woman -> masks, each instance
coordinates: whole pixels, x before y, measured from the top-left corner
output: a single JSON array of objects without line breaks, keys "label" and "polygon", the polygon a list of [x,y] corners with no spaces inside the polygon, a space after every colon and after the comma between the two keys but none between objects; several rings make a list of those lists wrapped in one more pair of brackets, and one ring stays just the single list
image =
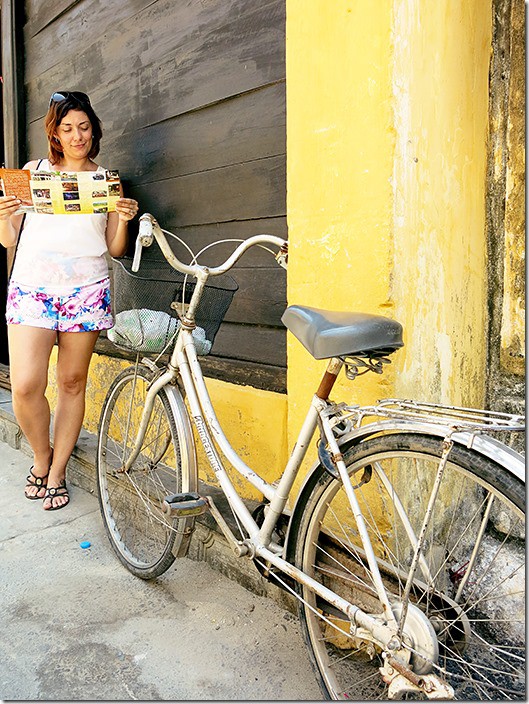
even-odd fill
[{"label": "woman", "polygon": [[[24,220],[9,286],[6,313],[8,328],[11,385],[14,413],[33,450],[34,462],[27,480],[25,494],[28,499],[43,499],[44,510],[58,510],[70,502],[65,478],[67,462],[78,438],[84,416],[86,384],[90,360],[99,331],[112,327],[108,271],[105,255],[120,256],[126,252],[128,223],[138,212],[137,200],[120,197],[116,203],[116,213],[50,215],[28,213]],[[60,91],[51,96],[45,124],[49,147],[47,159],[27,163],[24,168],[70,172],[104,170],[93,161],[100,151],[101,124],[85,93]],[[0,243],[7,247],[15,245],[23,216],[15,214],[21,202],[13,197],[0,197]],[[45,396],[51,350],[56,342],[58,347],[57,368],[57,403],[54,420],[53,451],[49,440],[50,407]]]}]

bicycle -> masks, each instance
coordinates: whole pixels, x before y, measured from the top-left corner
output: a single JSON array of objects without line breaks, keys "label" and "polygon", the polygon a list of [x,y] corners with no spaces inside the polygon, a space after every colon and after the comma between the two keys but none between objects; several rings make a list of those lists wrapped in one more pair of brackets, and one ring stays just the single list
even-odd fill
[{"label": "bicycle", "polygon": [[[159,576],[187,552],[197,516],[209,510],[238,557],[252,560],[265,577],[296,596],[302,632],[324,696],[331,699],[401,698],[516,699],[525,698],[524,668],[525,532],[525,471],[523,457],[490,433],[523,430],[524,420],[521,416],[388,398],[365,408],[328,399],[342,367],[350,379],[369,371],[380,373],[403,343],[401,324],[381,316],[323,311],[300,306],[288,306],[281,320],[315,358],[327,360],[327,367],[280,480],[267,483],[238,457],[223,433],[206,388],[196,348],[206,352],[232,297],[234,288],[210,288],[215,277],[224,276],[250,247],[258,245],[272,251],[280,265],[286,266],[287,244],[275,235],[257,235],[239,243],[224,264],[211,268],[178,260],[154,216],[142,215],[133,264],[125,273],[134,286],[151,281],[137,275],[142,249],[156,240],[175,278],[173,283],[155,287],[171,299],[158,305],[173,325],[155,333],[157,358],[140,358],[113,381],[102,409],[97,454],[97,476],[101,514],[113,549],[130,573],[147,580]],[[210,496],[200,492],[193,425],[238,524],[240,535],[236,536]],[[264,503],[251,513],[229,479],[221,454],[234,469],[263,494]],[[318,456],[291,507],[293,483],[315,433]],[[148,303],[137,291],[124,305],[152,324]],[[129,349],[148,350],[153,337],[144,324]],[[169,349],[169,362],[160,366],[160,352]],[[197,281],[190,293],[187,278]]]}]

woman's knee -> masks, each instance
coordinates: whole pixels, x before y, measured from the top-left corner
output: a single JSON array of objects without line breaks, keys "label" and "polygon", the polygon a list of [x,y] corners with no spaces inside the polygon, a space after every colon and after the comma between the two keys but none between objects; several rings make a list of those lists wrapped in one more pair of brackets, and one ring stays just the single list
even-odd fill
[{"label": "woman's knee", "polygon": [[46,383],[30,378],[15,380],[11,379],[11,384],[12,398],[14,403],[26,403],[43,397],[45,394]]},{"label": "woman's knee", "polygon": [[61,375],[57,374],[57,383],[58,393],[70,396],[77,396],[85,393],[86,385],[86,376],[75,374],[63,374]]}]

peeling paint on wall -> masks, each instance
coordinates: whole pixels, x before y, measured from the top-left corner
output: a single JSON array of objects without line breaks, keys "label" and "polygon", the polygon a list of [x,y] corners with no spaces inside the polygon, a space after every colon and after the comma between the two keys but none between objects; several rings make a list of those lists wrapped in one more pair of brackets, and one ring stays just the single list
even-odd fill
[{"label": "peeling paint on wall", "polygon": [[506,185],[504,275],[500,361],[504,370],[523,376],[525,369],[525,146],[525,67],[523,46],[524,32],[524,17],[518,3],[513,9],[511,16],[511,67],[509,85],[507,133],[507,162]]},{"label": "peeling paint on wall", "polygon": [[487,212],[489,307],[490,311],[487,404],[502,411],[523,413],[525,404],[525,50],[525,3],[520,0],[492,0],[493,20],[492,56],[490,78],[490,107]]}]

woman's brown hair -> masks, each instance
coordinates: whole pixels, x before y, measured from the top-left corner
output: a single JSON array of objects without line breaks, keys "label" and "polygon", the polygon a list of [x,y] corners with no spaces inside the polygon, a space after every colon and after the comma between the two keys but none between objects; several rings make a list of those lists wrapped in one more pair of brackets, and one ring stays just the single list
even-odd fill
[{"label": "woman's brown hair", "polygon": [[48,140],[48,157],[50,164],[57,164],[62,159],[63,153],[56,137],[56,131],[62,120],[70,110],[79,110],[85,112],[89,119],[92,129],[92,146],[88,156],[90,159],[94,159],[99,153],[102,134],[102,126],[100,121],[87,98],[86,100],[77,98],[74,94],[66,92],[66,97],[59,101],[53,100],[53,96],[47,113],[45,117],[45,128]]}]

